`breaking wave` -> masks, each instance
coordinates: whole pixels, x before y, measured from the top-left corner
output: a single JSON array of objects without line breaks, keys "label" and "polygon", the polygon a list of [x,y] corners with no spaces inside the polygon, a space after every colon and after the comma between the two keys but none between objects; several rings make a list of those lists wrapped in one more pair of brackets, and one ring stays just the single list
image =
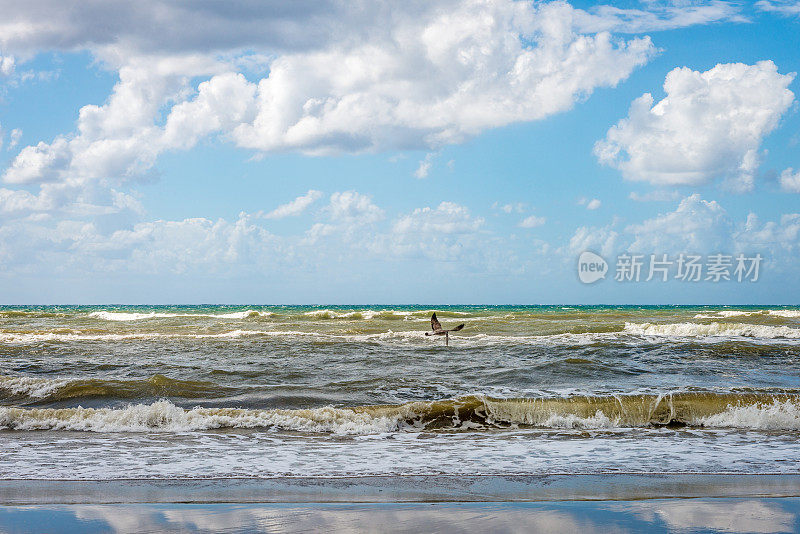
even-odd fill
[{"label": "breaking wave", "polygon": [[251,336],[270,336],[274,337],[289,336],[325,336],[320,334],[296,331],[276,331],[244,330],[238,329],[226,332],[202,334],[185,334],[149,332],[124,334],[71,332],[67,333],[51,332],[40,333],[36,332],[10,332],[0,333],[0,342],[12,344],[27,344],[45,342],[107,341],[142,340],[165,338],[205,339],[234,339]]},{"label": "breaking wave", "polygon": [[101,319],[109,321],[120,321],[122,322],[161,318],[190,317],[188,318],[196,317],[224,319],[241,319],[265,317],[270,317],[275,314],[271,312],[252,310],[245,310],[245,311],[217,314],[187,313],[177,313],[155,312],[142,313],[130,312],[119,312],[99,311],[88,313],[89,317]]},{"label": "breaking wave", "polygon": [[624,332],[631,334],[645,336],[697,337],[719,336],[761,338],[770,339],[800,339],[800,329],[783,326],[758,325],[739,323],[725,323],[713,322],[707,324],[689,323],[654,324],[650,323],[625,323]]},{"label": "breaking wave", "polygon": [[374,319],[391,320],[422,321],[429,321],[431,314],[435,311],[440,318],[456,317],[469,317],[471,314],[467,312],[461,312],[449,310],[441,311],[433,310],[417,310],[409,311],[389,309],[381,310],[352,310],[348,311],[344,310],[322,309],[304,312],[302,316],[306,318],[329,320],[333,319],[354,320],[370,320]]},{"label": "breaking wave", "polygon": [[[664,324],[642,323],[626,323],[622,329],[600,332],[546,334],[538,335],[496,335],[480,333],[459,335],[456,342],[458,347],[483,347],[500,345],[561,346],[583,346],[601,343],[641,343],[641,337],[661,337],[706,339],[711,340],[740,337],[763,341],[800,340],[800,329],[783,326],[713,323],[708,324],[690,323],[670,323]],[[134,340],[165,340],[169,339],[204,340],[235,340],[247,337],[257,337],[292,340],[303,339],[317,343],[369,343],[393,346],[400,345],[427,348],[438,346],[437,340],[425,336],[423,330],[391,331],[372,333],[337,333],[294,330],[253,330],[236,329],[215,333],[142,332],[122,333],[98,333],[77,331],[61,332],[0,332],[0,343],[19,345],[29,345],[41,343],[96,342],[112,342]]]},{"label": "breaking wave", "polygon": [[738,310],[723,310],[705,314],[696,314],[694,318],[711,319],[745,316],[774,316],[788,318],[800,318],[800,310],[752,310],[748,311]]},{"label": "breaking wave", "polygon": [[460,430],[530,427],[561,429],[597,429],[666,426],[686,426],[794,431],[800,429],[800,397],[792,395],[677,393],[662,396],[648,395],[520,399],[500,399],[472,396],[443,401],[415,402],[399,405],[262,410],[229,408],[201,408],[183,409],[165,400],[149,404],[137,404],[122,408],[76,408],[48,409],[0,407],[0,430],[63,430],[101,432],[181,432],[228,428],[260,428],[314,433],[369,434],[403,431]]}]

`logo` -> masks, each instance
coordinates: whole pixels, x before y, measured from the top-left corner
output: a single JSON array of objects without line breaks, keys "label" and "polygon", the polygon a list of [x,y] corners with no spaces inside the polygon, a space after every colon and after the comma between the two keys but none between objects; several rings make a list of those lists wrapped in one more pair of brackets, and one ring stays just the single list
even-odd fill
[{"label": "logo", "polygon": [[604,278],[608,270],[608,264],[601,256],[589,251],[585,251],[579,255],[578,264],[578,276],[581,282],[585,284],[590,284]]}]

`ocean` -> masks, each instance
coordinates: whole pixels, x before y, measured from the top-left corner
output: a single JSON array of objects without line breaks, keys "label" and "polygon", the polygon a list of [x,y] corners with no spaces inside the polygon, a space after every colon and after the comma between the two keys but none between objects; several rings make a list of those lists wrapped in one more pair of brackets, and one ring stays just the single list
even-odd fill
[{"label": "ocean", "polygon": [[[800,307],[627,306],[202,306],[3,306],[0,312],[0,479],[89,480],[256,477],[321,477],[391,475],[507,475],[631,473],[797,473],[800,467]],[[426,336],[434,310],[445,328],[467,325],[449,339]]]}]

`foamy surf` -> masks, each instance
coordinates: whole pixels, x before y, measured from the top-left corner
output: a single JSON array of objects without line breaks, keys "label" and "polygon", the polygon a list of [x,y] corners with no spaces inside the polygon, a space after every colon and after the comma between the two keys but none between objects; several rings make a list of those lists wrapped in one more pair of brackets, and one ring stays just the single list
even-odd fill
[{"label": "foamy surf", "polygon": [[645,336],[680,337],[742,337],[768,339],[800,339],[800,329],[783,326],[760,325],[740,323],[726,323],[714,322],[706,324],[685,322],[681,323],[655,324],[651,323],[625,323],[624,332],[631,334]]},{"label": "foamy surf", "polygon": [[96,432],[185,432],[227,428],[236,429],[262,428],[287,431],[360,435],[404,431],[464,430],[475,431],[490,428],[514,428],[527,427],[561,429],[589,429],[634,428],[671,425],[703,427],[800,431],[800,399],[790,395],[749,395],[675,394],[660,396],[644,395],[612,397],[588,397],[525,399],[495,399],[480,397],[465,397],[444,401],[416,402],[399,405],[262,410],[231,408],[201,408],[183,409],[165,400],[149,404],[137,404],[122,408],[80,408],[40,409],[12,407],[0,407],[0,429],[23,431],[44,430],[62,430]]},{"label": "foamy surf", "polygon": [[461,312],[449,310],[444,312],[435,310],[404,310],[386,309],[374,310],[370,309],[356,310],[346,310],[321,309],[304,312],[302,317],[319,320],[332,320],[336,319],[345,320],[395,320],[416,321],[425,322],[429,321],[432,313],[437,312],[439,316],[444,318],[469,317],[471,314],[467,312]]},{"label": "foamy surf", "polygon": [[31,398],[42,398],[47,397],[60,389],[70,382],[68,379],[53,379],[24,376],[0,376],[0,398],[7,397],[21,396]]},{"label": "foamy surf", "polygon": [[746,317],[769,316],[773,316],[787,318],[800,318],[800,310],[771,310],[723,310],[707,313],[696,314],[693,318],[708,319],[712,319],[736,317]]},{"label": "foamy surf", "polygon": [[244,311],[215,314],[191,313],[146,312],[148,313],[130,312],[96,311],[88,314],[88,317],[111,321],[124,322],[145,320],[149,319],[172,318],[209,318],[239,320],[250,318],[264,318],[274,316],[273,312],[253,310],[246,310]]}]

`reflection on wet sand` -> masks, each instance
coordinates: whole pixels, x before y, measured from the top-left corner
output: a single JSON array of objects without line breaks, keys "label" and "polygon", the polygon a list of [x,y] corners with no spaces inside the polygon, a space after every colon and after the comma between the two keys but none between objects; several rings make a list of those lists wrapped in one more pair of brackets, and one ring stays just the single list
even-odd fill
[{"label": "reflection on wet sand", "polygon": [[783,509],[779,504],[763,500],[754,499],[734,502],[728,500],[716,501],[671,501],[661,502],[657,501],[633,503],[618,505],[625,511],[650,522],[662,521],[671,528],[680,531],[692,531],[700,529],[723,532],[738,533],[761,533],[794,532],[797,519],[796,513]]},{"label": "reflection on wet sand", "polygon": [[800,512],[800,498],[773,498],[769,499],[708,499],[633,501],[571,501],[543,503],[414,503],[392,504],[251,504],[69,505],[0,507],[0,531],[39,532],[44,524],[53,532],[110,532],[120,533],[163,532],[286,532],[315,531],[346,532],[454,532],[477,531],[508,532],[578,532],[582,534],[628,532],[746,532],[769,533],[793,532],[797,529]]}]

